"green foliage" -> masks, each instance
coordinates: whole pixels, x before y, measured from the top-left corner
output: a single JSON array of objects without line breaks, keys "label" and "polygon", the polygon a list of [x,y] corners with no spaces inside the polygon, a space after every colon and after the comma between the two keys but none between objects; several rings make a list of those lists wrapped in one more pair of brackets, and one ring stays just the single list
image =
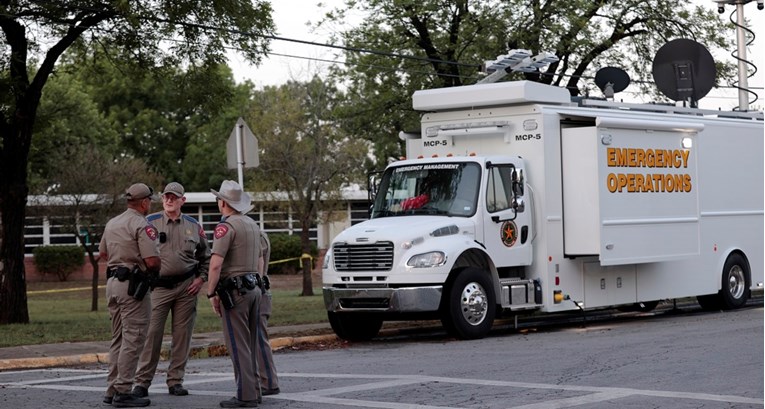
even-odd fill
[{"label": "green foliage", "polygon": [[[616,2],[583,0],[426,0],[420,1],[346,0],[345,5],[329,13],[318,25],[332,27],[343,24],[346,15],[365,15],[364,24],[339,33],[334,39],[355,50],[345,52],[345,65],[335,67],[334,74],[337,81],[347,84],[347,100],[341,115],[347,133],[362,136],[373,143],[378,168],[385,167],[389,158],[403,155],[404,144],[397,137],[399,131],[419,130],[419,114],[411,109],[411,96],[414,90],[472,84],[480,80],[479,65],[486,60],[493,60],[513,49],[527,49],[534,54],[544,51],[553,52],[560,60],[540,73],[514,74],[506,79],[526,79],[565,87],[574,95],[594,90],[592,78],[600,67],[617,66],[626,69],[641,92],[656,96],[651,77],[651,63],[656,52],[666,41],[676,38],[692,38],[710,48],[734,49],[730,24],[722,22],[711,7],[693,7],[691,3],[668,0],[625,0]],[[733,71],[725,69],[719,78],[731,78]],[[354,49],[376,50],[382,53],[360,53]],[[389,56],[386,52],[410,57]]]},{"label": "green foliage", "polygon": [[[300,236],[281,233],[275,233],[268,236],[271,243],[271,249],[270,262],[268,272],[269,274],[295,274],[301,270],[301,263],[300,258],[303,253]],[[310,255],[314,257],[318,257],[318,250],[316,246],[312,244]],[[290,260],[285,262],[282,260]]]},{"label": "green foliage", "polygon": [[83,265],[84,261],[84,257],[82,248],[78,246],[69,245],[67,246],[44,246],[36,247],[33,252],[35,265],[38,271],[44,274],[52,274],[57,276],[60,281],[66,281],[71,274]]}]

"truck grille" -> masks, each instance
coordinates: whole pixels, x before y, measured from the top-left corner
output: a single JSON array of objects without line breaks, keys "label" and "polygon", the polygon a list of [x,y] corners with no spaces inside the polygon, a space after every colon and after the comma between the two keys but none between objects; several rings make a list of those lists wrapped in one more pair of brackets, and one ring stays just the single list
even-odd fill
[{"label": "truck grille", "polygon": [[333,255],[335,271],[391,271],[393,262],[393,242],[378,242],[380,243],[355,245],[341,244],[336,244],[333,248]]}]

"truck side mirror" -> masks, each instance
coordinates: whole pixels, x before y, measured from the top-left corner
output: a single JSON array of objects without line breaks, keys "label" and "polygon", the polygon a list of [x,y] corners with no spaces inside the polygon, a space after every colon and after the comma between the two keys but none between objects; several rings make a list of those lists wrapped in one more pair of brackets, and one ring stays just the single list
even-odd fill
[{"label": "truck side mirror", "polygon": [[524,192],[524,186],[525,182],[524,180],[523,171],[519,170],[513,169],[512,174],[512,188],[514,195],[519,196],[523,196]]},{"label": "truck side mirror", "polygon": [[378,191],[381,179],[380,175],[381,176],[384,171],[373,171],[368,173],[368,183],[367,187],[368,193],[368,199],[370,203],[370,210],[372,204],[374,201]]}]

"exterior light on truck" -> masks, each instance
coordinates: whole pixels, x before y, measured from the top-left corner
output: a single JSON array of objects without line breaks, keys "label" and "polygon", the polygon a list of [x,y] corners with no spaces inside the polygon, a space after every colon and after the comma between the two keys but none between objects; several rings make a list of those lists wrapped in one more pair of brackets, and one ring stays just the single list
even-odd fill
[{"label": "exterior light on truck", "polygon": [[692,148],[693,142],[692,138],[688,137],[684,137],[686,138],[683,138],[681,143],[683,148],[688,149]]},{"label": "exterior light on truck", "polygon": [[424,242],[424,238],[423,237],[419,237],[412,240],[402,242],[401,247],[403,250],[407,250],[411,248],[415,245],[416,245],[420,244]]},{"label": "exterior light on truck", "polygon": [[428,252],[430,253],[419,254],[414,256],[409,259],[406,266],[417,268],[427,268],[441,266],[446,262],[446,258],[444,253],[439,251]]},{"label": "exterior light on truck", "polygon": [[332,255],[332,248],[330,247],[325,254],[323,259],[322,268],[324,269],[328,269],[329,267]]}]

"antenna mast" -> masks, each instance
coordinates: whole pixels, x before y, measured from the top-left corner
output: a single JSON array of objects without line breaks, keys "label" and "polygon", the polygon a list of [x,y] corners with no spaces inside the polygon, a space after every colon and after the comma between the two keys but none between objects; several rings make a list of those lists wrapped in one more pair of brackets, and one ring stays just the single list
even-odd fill
[{"label": "antenna mast", "polygon": [[[736,5],[737,11],[737,53],[736,57],[738,61],[738,68],[739,110],[744,111],[748,111],[749,105],[748,75],[746,66],[748,63],[746,59],[746,38],[745,31],[746,29],[744,15],[744,5],[754,0],[713,0],[718,6],[718,12],[722,14],[724,11],[724,4]],[[765,8],[765,0],[756,0],[758,10]]]}]

